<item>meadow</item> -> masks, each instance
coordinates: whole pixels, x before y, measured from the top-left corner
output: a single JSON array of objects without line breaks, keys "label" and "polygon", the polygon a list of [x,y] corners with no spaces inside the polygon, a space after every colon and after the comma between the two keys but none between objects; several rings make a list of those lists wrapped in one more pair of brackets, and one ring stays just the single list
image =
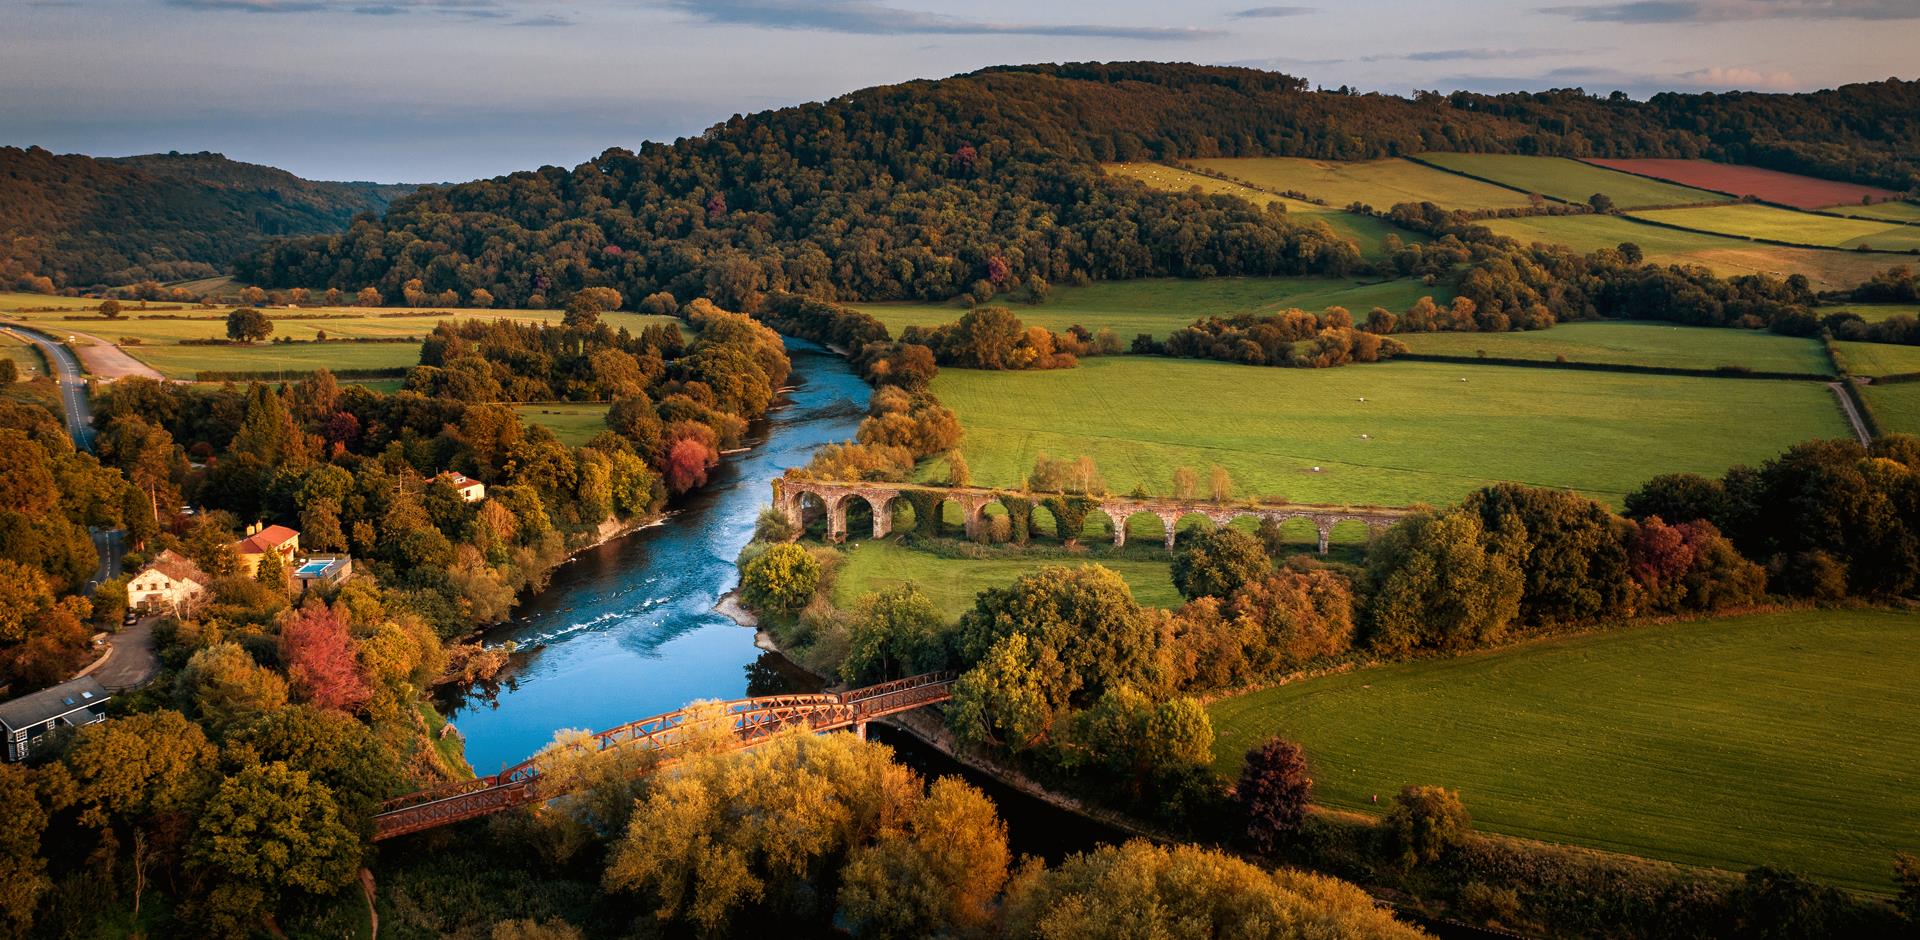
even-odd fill
[{"label": "meadow", "polygon": [[[1369,283],[1335,278],[1305,277],[1297,278],[1220,278],[1201,280],[1167,278],[1093,282],[1081,287],[1055,287],[1046,303],[1031,306],[1006,296],[993,302],[1008,307],[1024,323],[1062,332],[1073,324],[1092,330],[1110,328],[1126,343],[1143,332],[1161,338],[1204,317],[1271,313],[1293,307],[1314,311],[1338,304],[1362,319],[1376,305],[1401,313],[1423,296],[1432,296],[1438,304],[1452,301],[1452,291],[1444,285],[1428,286],[1413,278]],[[956,321],[967,309],[956,303],[857,303],[853,306],[880,319],[896,337],[908,326],[935,327]]]},{"label": "meadow", "polygon": [[1424,235],[1400,228],[1373,216],[1347,212],[1342,209],[1291,198],[1172,166],[1150,163],[1121,163],[1102,166],[1108,174],[1137,180],[1152,188],[1177,192],[1186,192],[1196,187],[1209,195],[1233,195],[1258,205],[1280,204],[1290,215],[1325,222],[1336,234],[1354,243],[1365,257],[1376,260],[1386,255],[1385,237],[1390,234],[1398,236],[1403,244],[1428,241]]},{"label": "meadow", "polygon": [[1619,629],[1610,632],[1530,642],[1504,650],[1362,669],[1298,682],[1212,703],[1217,770],[1233,778],[1248,748],[1276,734],[1302,743],[1315,784],[1316,803],[1371,813],[1404,783],[1457,787],[1478,829],[1737,871],[1761,864],[1778,865],[1855,888],[1890,890],[1892,854],[1920,844],[1920,725],[1910,719],[1920,705],[1920,622],[1905,612],[1808,610]]},{"label": "meadow", "polygon": [[1530,205],[1525,194],[1398,158],[1368,161],[1348,162],[1285,157],[1195,159],[1187,162],[1210,172],[1216,172],[1267,190],[1300,192],[1340,208],[1359,201],[1381,211],[1403,202],[1430,202],[1448,209],[1518,208]]},{"label": "meadow", "polygon": [[1685,326],[1649,321],[1564,322],[1544,331],[1496,333],[1420,333],[1395,335],[1415,353],[1471,357],[1482,356],[1555,361],[1558,356],[1573,362],[1704,369],[1735,365],[1756,371],[1826,374],[1832,370],[1817,340],[1791,337],[1761,331]]},{"label": "meadow", "polygon": [[931,388],[959,417],[966,431],[961,445],[976,483],[1005,486],[1022,482],[1039,454],[1094,457],[1111,491],[1169,492],[1174,468],[1223,465],[1236,483],[1235,495],[1309,502],[1397,505],[1451,502],[1498,479],[1573,489],[1614,505],[1654,474],[1687,471],[1716,475],[1735,463],[1757,463],[1806,438],[1844,436],[1848,430],[1827,389],[1820,383],[1709,378],[1409,362],[1304,370],[1134,356],[1087,359],[1077,369],[1042,372],[941,371]]},{"label": "meadow", "polygon": [[1839,341],[1834,344],[1839,363],[1854,375],[1879,376],[1920,372],[1920,347],[1891,344]]},{"label": "meadow", "polygon": [[1829,211],[1858,216],[1916,223],[1920,223],[1920,204],[1901,202],[1881,202],[1868,205],[1843,205],[1832,207]]},{"label": "meadow", "polygon": [[[1634,213],[1637,218],[1711,232],[1823,247],[1850,249],[1862,247],[1900,251],[1920,249],[1920,226],[1842,218],[1755,204],[1733,204],[1729,205],[1647,211]],[[1898,261],[1882,259],[1883,266],[1890,266]]]},{"label": "meadow", "polygon": [[1595,193],[1606,194],[1618,208],[1684,205],[1728,201],[1729,196],[1628,174],[1561,157],[1436,152],[1421,154],[1419,160],[1567,202],[1584,203]]},{"label": "meadow", "polygon": [[1648,260],[1666,264],[1699,264],[1723,276],[1764,273],[1782,276],[1794,273],[1805,274],[1817,289],[1853,288],[1897,261],[1885,255],[1768,245],[1710,233],[1682,231],[1638,223],[1626,217],[1609,215],[1574,215],[1485,220],[1481,223],[1498,234],[1509,236],[1523,243],[1542,242],[1563,244],[1582,254],[1628,242],[1639,245]]},{"label": "meadow", "polygon": [[1769,202],[1804,209],[1860,204],[1863,197],[1884,201],[1898,195],[1888,190],[1864,185],[1823,179],[1756,167],[1685,159],[1609,159],[1589,158],[1586,162],[1599,166],[1737,196],[1752,195]]},{"label": "meadow", "polygon": [[1920,435],[1920,382],[1884,385],[1870,385],[1859,389],[1885,432]]},{"label": "meadow", "polygon": [[570,446],[582,446],[607,428],[604,418],[611,405],[604,403],[576,402],[519,404],[512,406],[525,422],[550,428],[561,442]]},{"label": "meadow", "polygon": [[46,374],[46,365],[37,347],[28,341],[5,332],[0,332],[0,357],[15,362],[18,380],[23,381]]},{"label": "meadow", "polygon": [[1821,316],[1841,312],[1852,312],[1868,322],[1880,322],[1897,315],[1920,317],[1920,305],[1912,303],[1870,303],[1843,302],[1819,308],[1816,312]]},{"label": "meadow", "polygon": [[1129,585],[1136,601],[1147,607],[1176,608],[1185,601],[1172,584],[1168,562],[1128,558],[1091,558],[1061,553],[1048,554],[1038,550],[1017,557],[970,559],[944,557],[884,540],[849,542],[842,562],[836,571],[832,597],[835,606],[848,610],[866,593],[896,588],[908,583],[916,585],[950,621],[972,608],[977,594],[990,588],[1004,587],[1021,576],[1049,566],[1079,566],[1095,562],[1117,572]]}]

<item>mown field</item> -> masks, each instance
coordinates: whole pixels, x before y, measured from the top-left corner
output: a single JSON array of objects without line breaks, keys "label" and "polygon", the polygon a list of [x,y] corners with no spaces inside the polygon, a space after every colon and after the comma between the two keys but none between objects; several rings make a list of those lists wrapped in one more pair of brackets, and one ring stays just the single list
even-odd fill
[{"label": "mown field", "polygon": [[1126,356],[1085,360],[1078,369],[1000,374],[944,368],[932,388],[967,428],[962,447],[977,483],[1009,486],[1023,481],[1040,451],[1056,457],[1092,456],[1115,493],[1141,485],[1153,493],[1169,493],[1175,467],[1225,466],[1242,496],[1280,497],[1295,501],[1395,505],[1450,502],[1497,479],[1572,488],[1616,505],[1632,489],[1657,473],[1690,471],[1716,475],[1735,463],[1756,463],[1803,439],[1843,436],[1848,431],[1825,386],[1814,382],[1762,381],[1409,362],[1309,370],[1241,366],[1215,362]]},{"label": "mown field", "polygon": [[1706,233],[1687,232],[1639,223],[1620,216],[1578,215],[1486,220],[1482,223],[1495,232],[1528,243],[1536,241],[1563,244],[1583,253],[1631,242],[1640,246],[1648,259],[1665,264],[1700,264],[1723,276],[1764,273],[1782,276],[1803,273],[1820,289],[1854,288],[1899,260],[1890,256],[1842,251],[1767,245]]},{"label": "mown field", "polygon": [[910,582],[918,586],[950,620],[973,608],[975,596],[983,590],[1006,586],[1019,577],[1049,566],[1063,565],[1073,567],[1095,562],[1116,571],[1129,585],[1137,602],[1146,607],[1178,608],[1184,601],[1172,584],[1167,562],[1132,559],[1089,559],[1083,556],[1031,554],[1015,558],[961,559],[943,557],[887,541],[849,541],[845,560],[836,571],[832,597],[835,605],[848,610],[866,593],[896,588]]},{"label": "mown field", "polygon": [[1427,241],[1426,236],[1400,228],[1375,217],[1347,212],[1343,209],[1294,199],[1187,170],[1155,163],[1122,163],[1103,165],[1109,174],[1135,179],[1153,188],[1183,193],[1197,187],[1204,193],[1237,196],[1257,205],[1280,204],[1292,215],[1324,221],[1336,234],[1355,243],[1363,255],[1369,258],[1380,258],[1386,254],[1385,238],[1389,233],[1398,236],[1403,244]]},{"label": "mown field", "polygon": [[1847,370],[1855,375],[1878,376],[1920,372],[1920,347],[1890,344],[1840,341],[1835,343],[1838,360]]},{"label": "mown field", "polygon": [[1869,205],[1842,205],[1832,207],[1828,210],[1845,214],[1907,222],[1920,223],[1920,204],[1908,202],[1880,202]]},{"label": "mown field", "polygon": [[1681,205],[1728,201],[1729,196],[1632,175],[1561,157],[1434,152],[1419,155],[1422,161],[1568,202],[1585,203],[1594,193],[1605,193],[1620,208]]},{"label": "mown field", "polygon": [[1909,303],[1865,303],[1843,302],[1819,308],[1818,313],[1823,316],[1831,313],[1844,312],[1852,312],[1868,322],[1879,322],[1897,315],[1920,317],[1920,305]]},{"label": "mown field", "polygon": [[19,382],[46,374],[46,366],[36,346],[25,340],[4,332],[0,332],[0,357],[15,362]]},{"label": "mown field", "polygon": [[586,403],[566,402],[523,404],[512,406],[525,422],[548,427],[560,441],[570,446],[583,445],[601,432],[607,430],[604,418],[610,406],[605,403]]},{"label": "mown field", "polygon": [[1757,331],[1681,326],[1660,322],[1610,321],[1562,323],[1543,331],[1499,333],[1423,333],[1395,335],[1415,353],[1472,357],[1479,356],[1555,361],[1558,356],[1573,362],[1706,369],[1737,365],[1755,371],[1825,374],[1832,372],[1818,341]]},{"label": "mown field", "polygon": [[[1920,226],[1867,221],[1796,211],[1758,204],[1733,204],[1729,205],[1636,212],[1635,217],[1704,231],[1824,247],[1851,249],[1862,247],[1901,251],[1920,249]],[[1883,266],[1890,266],[1898,261],[1882,258]]]},{"label": "mown field", "polygon": [[1427,201],[1446,208],[1475,209],[1527,207],[1527,195],[1401,159],[1348,162],[1286,157],[1198,159],[1189,163],[1269,190],[1300,192],[1341,208],[1357,201],[1383,211],[1398,203]]},{"label": "mown field", "polygon": [[1920,382],[1884,385],[1871,385],[1863,387],[1861,391],[1884,431],[1920,435]]},{"label": "mown field", "polygon": [[[1270,313],[1294,307],[1318,312],[1328,306],[1344,306],[1361,319],[1377,304],[1399,314],[1423,296],[1432,296],[1438,304],[1452,301],[1452,291],[1442,284],[1430,287],[1415,279],[1367,283],[1334,278],[1299,278],[1222,278],[1198,280],[1168,278],[1094,282],[1082,287],[1055,287],[1047,302],[1035,306],[1005,297],[995,299],[1026,323],[1061,332],[1076,323],[1090,330],[1110,328],[1125,342],[1144,332],[1160,338],[1203,317]],[[955,303],[881,303],[852,304],[884,322],[896,337],[908,326],[936,327],[959,320],[967,308]]]},{"label": "mown field", "polygon": [[1770,863],[1857,888],[1890,890],[1892,853],[1920,845],[1920,694],[1920,618],[1903,611],[1801,611],[1617,630],[1609,633],[1529,643],[1512,649],[1359,670],[1285,685],[1211,704],[1217,770],[1235,776],[1246,749],[1276,733],[1302,743],[1320,804],[1371,813],[1404,783],[1457,787],[1479,829],[1736,871]]},{"label": "mown field", "polygon": [[1685,159],[1606,159],[1592,158],[1585,161],[1599,166],[1652,177],[1676,183],[1740,196],[1751,195],[1770,202],[1805,209],[1844,205],[1859,205],[1865,196],[1880,201],[1898,195],[1882,188],[1817,178],[1756,167]]}]

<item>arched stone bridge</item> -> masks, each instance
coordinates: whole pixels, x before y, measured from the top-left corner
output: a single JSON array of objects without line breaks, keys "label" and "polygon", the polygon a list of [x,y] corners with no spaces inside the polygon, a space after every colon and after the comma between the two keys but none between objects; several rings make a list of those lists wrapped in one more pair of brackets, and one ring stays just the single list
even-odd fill
[{"label": "arched stone bridge", "polygon": [[[839,693],[792,694],[749,698],[719,703],[720,714],[731,720],[735,748],[749,748],[789,729],[802,728],[815,733],[853,727],[864,733],[865,724],[874,719],[950,700],[952,675],[934,672]],[[578,782],[545,777],[545,762],[537,756],[494,775],[444,785],[384,801],[373,820],[375,841],[430,829],[565,795]],[[698,705],[622,725],[593,735],[599,752],[619,748],[641,748],[664,753],[654,769],[667,765],[693,729],[688,720],[699,713]]]},{"label": "arched stone bridge", "polygon": [[[970,487],[944,487],[909,483],[839,482],[777,477],[773,482],[773,504],[797,531],[804,527],[807,497],[813,497],[825,510],[830,540],[843,541],[847,534],[847,510],[853,499],[863,499],[871,511],[873,539],[884,538],[893,531],[893,503],[911,492],[924,492],[955,503],[962,512],[967,537],[979,538],[987,506],[1015,497],[1038,503],[1049,495]],[[1318,532],[1318,552],[1326,554],[1333,528],[1346,521],[1364,524],[1374,535],[1415,511],[1409,508],[1282,503],[1219,502],[1156,497],[1092,496],[1092,510],[1104,514],[1110,520],[1116,546],[1124,546],[1127,539],[1126,521],[1141,512],[1159,517],[1164,527],[1166,548],[1175,547],[1177,522],[1188,515],[1202,515],[1219,527],[1245,516],[1264,521],[1309,520]]]}]

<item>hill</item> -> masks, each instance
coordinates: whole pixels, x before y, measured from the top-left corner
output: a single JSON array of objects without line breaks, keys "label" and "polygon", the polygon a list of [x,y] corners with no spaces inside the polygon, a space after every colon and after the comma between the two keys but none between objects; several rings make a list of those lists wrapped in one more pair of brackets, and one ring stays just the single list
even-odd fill
[{"label": "hill", "polygon": [[1000,67],[952,78],[865,89],[828,101],[731,118],[697,137],[606,153],[572,170],[554,167],[422,192],[398,201],[382,221],[356,225],[346,238],[281,241],[240,263],[243,278],[270,286],[378,287],[391,298],[415,278],[430,292],[486,290],[503,303],[544,305],[584,286],[609,285],[632,297],[660,289],[747,309],[767,290],[867,299],[944,299],[976,285],[1173,275],[1346,273],[1357,253],[1326,254],[1271,212],[1248,213],[1236,199],[1149,192],[1101,173],[1101,162],[1224,156],[1283,156],[1359,160],[1438,150],[1578,156],[1712,156],[1908,189],[1920,187],[1920,169],[1911,156],[1920,130],[1920,83],[1890,81],[1804,95],[1660,95],[1647,102],[1561,90],[1535,94],[1379,96],[1310,91],[1302,78],[1249,69],[1144,63]]},{"label": "hill", "polygon": [[7,246],[0,260],[0,286],[29,287],[32,276],[46,277],[59,287],[127,284],[143,280],[169,281],[222,273],[233,260],[268,238],[342,231],[356,214],[381,212],[395,198],[416,188],[408,185],[308,181],[278,169],[231,160],[217,153],[160,154],[104,159],[75,154],[57,155],[40,148],[0,147],[0,244]]}]

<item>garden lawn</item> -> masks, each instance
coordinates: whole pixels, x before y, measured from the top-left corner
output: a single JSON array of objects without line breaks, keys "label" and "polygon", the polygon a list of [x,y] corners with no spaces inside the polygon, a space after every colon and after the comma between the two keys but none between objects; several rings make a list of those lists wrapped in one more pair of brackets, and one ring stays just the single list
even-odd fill
[{"label": "garden lawn", "polygon": [[1583,254],[1629,242],[1640,246],[1648,260],[1666,264],[1683,263],[1700,264],[1723,276],[1746,274],[1805,274],[1818,289],[1851,289],[1892,264],[1886,255],[1770,245],[1702,232],[1689,232],[1638,223],[1627,217],[1607,215],[1574,215],[1485,220],[1481,223],[1496,233],[1512,237],[1524,243],[1539,242],[1564,244]]},{"label": "garden lawn", "polygon": [[584,445],[601,432],[607,430],[604,418],[611,405],[604,403],[566,402],[519,404],[512,406],[524,421],[550,428],[561,442],[570,446]]},{"label": "garden lawn", "polygon": [[1737,871],[1767,863],[1857,888],[1889,892],[1893,852],[1920,845],[1920,687],[1920,617],[1904,612],[1808,610],[1617,630],[1580,637],[1531,642],[1508,650],[1377,667],[1301,681],[1211,704],[1217,770],[1233,778],[1247,749],[1275,734],[1301,742],[1315,783],[1316,803],[1372,813],[1405,783],[1457,787],[1478,829]]},{"label": "garden lawn", "polygon": [[1658,322],[1620,321],[1562,323],[1544,331],[1496,333],[1416,333],[1395,335],[1415,353],[1472,357],[1480,356],[1528,359],[1552,362],[1560,355],[1573,362],[1706,369],[1735,365],[1756,371],[1829,374],[1832,370],[1817,340],[1752,330],[1683,326]]},{"label": "garden lawn", "polygon": [[[1814,246],[1849,249],[1863,247],[1903,251],[1920,249],[1920,226],[1842,218],[1756,204],[1732,204],[1720,206],[1635,212],[1635,217],[1705,231]],[[1886,267],[1898,262],[1881,259]]]},{"label": "garden lawn", "polygon": [[1249,186],[1162,164],[1146,163],[1104,164],[1105,171],[1111,175],[1138,180],[1151,188],[1175,192],[1186,192],[1196,187],[1210,195],[1233,195],[1258,205],[1280,204],[1293,217],[1323,221],[1340,236],[1354,242],[1364,256],[1374,260],[1384,258],[1387,253],[1384,239],[1389,233],[1398,236],[1404,244],[1429,241],[1426,236],[1393,225],[1378,217],[1348,212],[1343,209],[1286,197]]},{"label": "garden lawn", "polygon": [[[1376,305],[1401,313],[1425,295],[1442,304],[1452,301],[1452,291],[1444,286],[1427,286],[1415,278],[1369,283],[1334,278],[1302,277],[1298,278],[1218,278],[1201,280],[1168,278],[1094,282],[1083,287],[1056,287],[1046,303],[1032,306],[1003,296],[993,302],[1008,307],[1023,323],[1060,331],[1077,324],[1091,330],[1110,328],[1126,343],[1143,332],[1161,338],[1204,317],[1270,313],[1294,307],[1317,312],[1328,306],[1345,306],[1360,320]],[[952,303],[858,303],[853,306],[880,319],[896,337],[908,326],[936,327],[958,320],[967,310]]]},{"label": "garden lawn", "polygon": [[1137,602],[1146,607],[1176,608],[1185,601],[1172,584],[1168,562],[1126,558],[1114,559],[1091,559],[1084,556],[1063,554],[980,559],[948,558],[883,540],[849,543],[833,587],[833,604],[849,611],[861,595],[913,583],[926,594],[950,621],[973,607],[976,596],[983,590],[1007,586],[1019,577],[1049,566],[1078,567],[1087,564],[1100,564],[1117,572],[1129,585]]},{"label": "garden lawn", "polygon": [[1452,153],[1437,152],[1419,155],[1422,161],[1568,202],[1584,203],[1595,193],[1607,194],[1618,208],[1683,205],[1729,201],[1730,196],[1632,175],[1561,157]]},{"label": "garden lawn", "polygon": [[1353,162],[1287,157],[1195,159],[1188,163],[1267,190],[1300,192],[1340,208],[1359,201],[1383,212],[1395,204],[1426,201],[1450,209],[1515,208],[1529,206],[1528,195],[1398,158]]},{"label": "garden lawn", "polygon": [[1169,492],[1175,467],[1192,466],[1204,486],[1211,463],[1227,468],[1239,497],[1277,497],[1299,502],[1398,505],[1453,502],[1477,488],[1502,480],[1576,489],[1614,505],[1655,474],[1690,471],[1716,476],[1734,463],[1757,464],[1801,440],[1849,433],[1827,389],[1817,382],[1728,379],[1414,362],[1356,365],[1320,370],[1274,368],[1141,356],[1086,359],[1077,369],[1037,372],[988,372],[943,368],[931,387],[966,428],[961,445],[977,484],[1011,486],[1023,481],[1040,451],[1055,457],[1092,456],[1113,492]]},{"label": "garden lawn", "polygon": [[1885,432],[1920,435],[1920,381],[1885,385],[1869,385],[1859,389]]},{"label": "garden lawn", "polygon": [[1834,344],[1840,364],[1854,375],[1879,376],[1920,372],[1920,346],[1913,346],[1878,343],[1838,341]]}]

